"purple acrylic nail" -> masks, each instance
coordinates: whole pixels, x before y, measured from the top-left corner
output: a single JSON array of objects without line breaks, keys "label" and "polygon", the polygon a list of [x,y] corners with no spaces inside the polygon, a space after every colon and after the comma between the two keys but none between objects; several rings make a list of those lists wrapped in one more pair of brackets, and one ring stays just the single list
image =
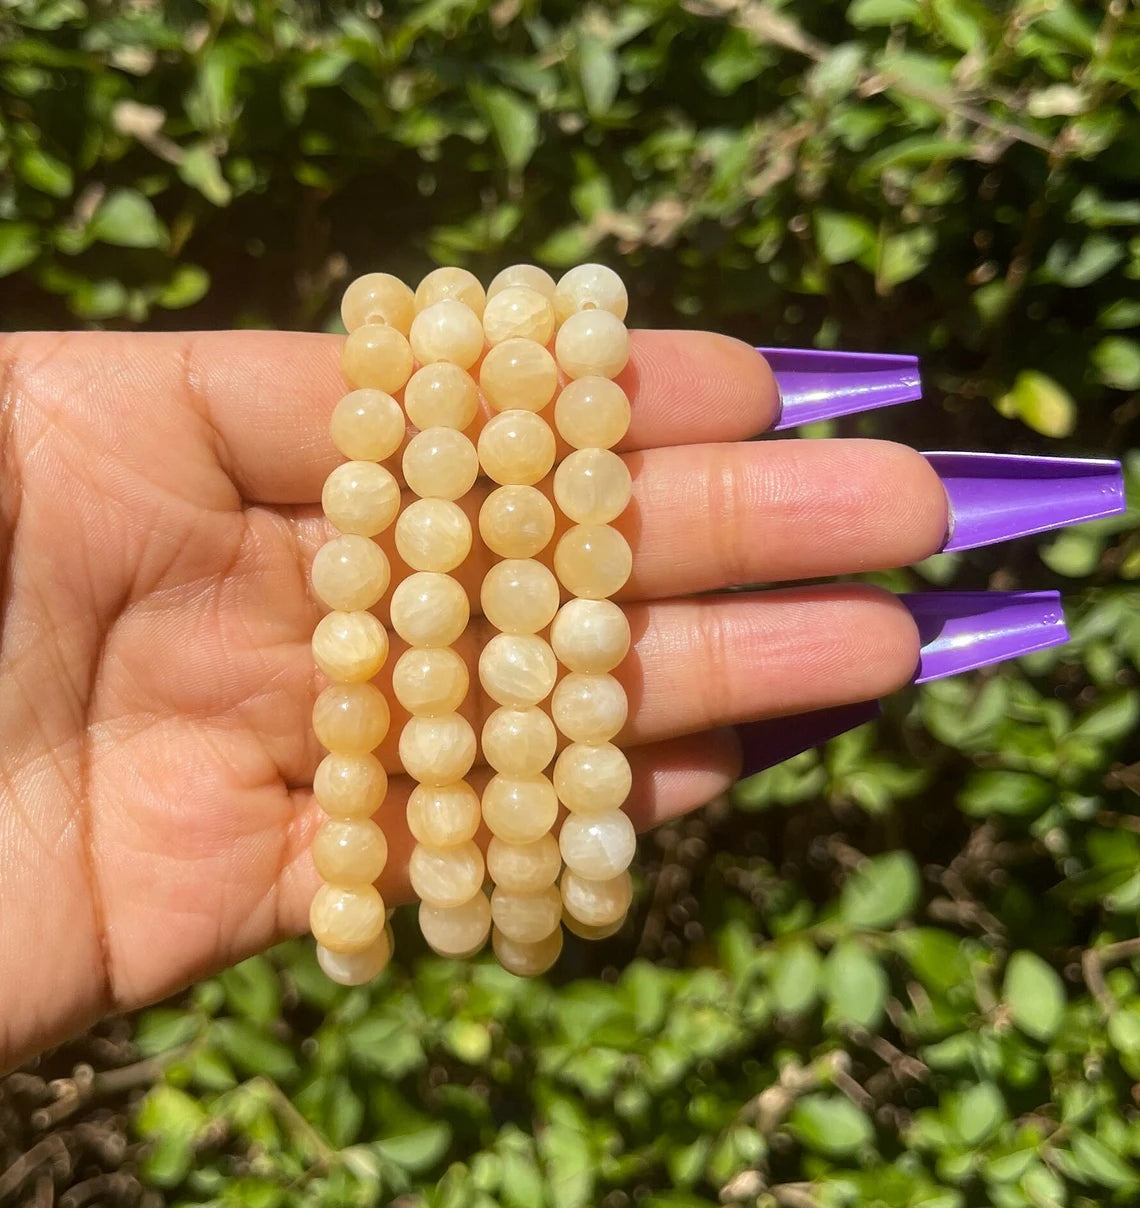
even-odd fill
[{"label": "purple acrylic nail", "polygon": [[781,412],[772,430],[782,430],[813,422],[916,400],[921,397],[921,384],[917,357],[906,355],[769,348],[756,349],[767,359],[775,377],[780,394]]},{"label": "purple acrylic nail", "polygon": [[899,595],[918,625],[922,645],[919,664],[913,682],[918,684],[994,664],[1064,643],[1068,638],[1059,592],[967,592],[948,591]]},{"label": "purple acrylic nail", "polygon": [[873,700],[821,709],[797,715],[767,719],[736,726],[743,752],[742,778],[750,776],[827,742],[839,735],[878,718],[882,711],[878,701]]},{"label": "purple acrylic nail", "polygon": [[977,452],[934,452],[924,454],[943,482],[949,499],[950,531],[943,551],[964,550],[1115,514],[1126,509],[1121,463],[1100,459],[1056,458]]}]

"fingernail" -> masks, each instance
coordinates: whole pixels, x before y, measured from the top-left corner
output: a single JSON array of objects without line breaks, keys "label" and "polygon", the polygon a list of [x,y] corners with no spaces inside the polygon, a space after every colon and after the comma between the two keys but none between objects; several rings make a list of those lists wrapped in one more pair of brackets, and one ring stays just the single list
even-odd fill
[{"label": "fingernail", "polygon": [[736,726],[743,753],[742,778],[753,775],[803,752],[822,745],[841,734],[878,718],[883,710],[877,700],[832,707],[801,714],[758,721]]},{"label": "fingernail", "polygon": [[934,452],[924,454],[943,482],[948,497],[950,515],[949,538],[942,548],[946,552],[973,548],[1119,513],[1126,509],[1121,463],[1110,460],[1027,456],[977,452]]},{"label": "fingernail", "polygon": [[757,349],[768,361],[776,380],[780,395],[781,411],[773,430],[782,430],[822,420],[917,400],[921,397],[921,384],[917,357],[905,355],[769,348],[762,347]]},{"label": "fingernail", "polygon": [[903,594],[898,597],[916,619],[921,641],[920,661],[913,682],[918,684],[1015,658],[1064,643],[1068,638],[1059,592],[946,592]]}]

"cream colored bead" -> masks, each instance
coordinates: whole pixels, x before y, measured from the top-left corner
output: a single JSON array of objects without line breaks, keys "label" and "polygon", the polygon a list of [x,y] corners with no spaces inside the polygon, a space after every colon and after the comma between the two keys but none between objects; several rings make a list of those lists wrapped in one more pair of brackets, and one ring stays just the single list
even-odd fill
[{"label": "cream colored bead", "polygon": [[488,300],[510,286],[523,286],[535,290],[548,299],[553,299],[557,285],[549,273],[535,265],[524,263],[510,266],[500,271],[492,280],[487,289]]},{"label": "cream colored bead", "polygon": [[416,572],[401,581],[393,592],[391,602],[391,626],[409,646],[435,647],[452,645],[466,629],[470,614],[468,597],[463,587],[451,576],[434,572]]},{"label": "cream colored bead", "polygon": [[422,784],[443,785],[460,780],[468,773],[474,762],[477,751],[476,737],[470,723],[457,712],[436,717],[411,717],[400,734],[399,747],[400,759],[406,773]]},{"label": "cream colored bead", "polygon": [[330,818],[319,829],[314,837],[312,851],[315,867],[324,880],[346,886],[371,883],[379,878],[387,862],[388,844],[379,826],[369,819],[340,819]]},{"label": "cream colored bead", "polygon": [[619,809],[628,798],[632,782],[630,765],[623,751],[610,743],[587,744],[575,742],[565,748],[559,756],[554,769],[553,779],[560,801],[571,811],[583,813],[600,813]]},{"label": "cream colored bead", "polygon": [[452,846],[472,840],[478,831],[481,820],[480,798],[466,781],[461,780],[440,786],[418,785],[409,796],[406,814],[408,827],[414,838],[420,843],[439,848]]},{"label": "cream colored bead", "polygon": [[492,491],[483,502],[479,515],[479,527],[481,536],[488,549],[502,557],[511,558],[530,558],[544,549],[552,538],[555,526],[555,512],[549,500],[534,486],[502,486]]},{"label": "cream colored bead", "polygon": [[496,634],[484,647],[479,658],[479,677],[484,690],[496,703],[514,708],[526,708],[541,702],[552,691],[557,675],[557,663],[550,645],[543,639],[533,635]]},{"label": "cream colored bead", "polygon": [[509,559],[497,563],[488,570],[481,585],[480,597],[483,614],[494,627],[506,633],[519,634],[536,633],[550,624],[559,607],[560,593],[556,577],[542,564],[532,559]]},{"label": "cream colored bead", "polygon": [[624,659],[629,650],[631,638],[628,621],[621,607],[608,600],[572,599],[562,606],[551,625],[550,638],[553,649],[561,663],[571,671],[586,674],[601,674],[610,671]]},{"label": "cream colored bead", "polygon": [[371,679],[383,667],[388,655],[389,641],[386,629],[373,614],[364,611],[344,612],[327,613],[316,626],[312,640],[312,650],[315,661],[322,672],[332,680],[342,682],[361,682]]},{"label": "cream colored bead", "polygon": [[545,939],[533,944],[521,944],[507,938],[496,926],[492,931],[492,946],[496,957],[505,970],[519,977],[535,977],[547,972],[555,963],[561,953],[563,941],[561,928],[557,928]]},{"label": "cream colored bead", "polygon": [[418,912],[418,919],[421,931],[427,943],[438,955],[460,959],[475,955],[486,943],[491,927],[491,907],[486,895],[480,890],[467,901],[454,907],[440,907],[421,902]]},{"label": "cream colored bead", "polygon": [[522,894],[538,893],[555,883],[562,868],[561,856],[555,837],[548,832],[534,841],[523,843],[513,843],[495,836],[488,843],[486,857],[487,872],[496,885],[508,892]]},{"label": "cream colored bead", "polygon": [[454,299],[444,299],[420,311],[412,322],[409,339],[412,353],[421,364],[444,361],[455,364],[465,370],[473,366],[482,354],[484,341],[483,330],[478,317],[469,307]]},{"label": "cream colored bead", "polygon": [[480,433],[478,440],[478,459],[486,475],[501,485],[533,485],[545,477],[553,465],[556,451],[554,434],[545,420],[531,412],[517,409],[502,412],[489,420]]},{"label": "cream colored bead", "polygon": [[478,413],[479,403],[478,387],[471,375],[456,365],[445,361],[423,366],[413,374],[404,391],[404,407],[408,420],[418,428],[446,427],[461,430],[468,427]]},{"label": "cream colored bead", "polygon": [[636,835],[630,818],[622,810],[612,810],[604,813],[572,814],[563,821],[559,837],[560,850],[567,868],[574,873],[592,880],[607,880],[625,871],[632,861],[636,851]]},{"label": "cream colored bead", "polygon": [[607,266],[594,263],[588,263],[573,267],[562,276],[558,282],[553,300],[559,323],[563,322],[571,315],[580,311],[599,310],[607,311],[620,320],[625,320],[628,309],[628,297],[626,288],[619,275]]},{"label": "cream colored bead", "polygon": [[390,711],[383,693],[371,683],[332,684],[319,694],[314,705],[312,717],[313,728],[319,741],[330,751],[352,755],[368,753],[378,746],[387,735],[390,723]]},{"label": "cream colored bead", "polygon": [[415,307],[418,312],[445,299],[454,299],[464,304],[478,316],[482,316],[486,299],[486,294],[480,282],[470,271],[458,267],[446,266],[432,271],[423,278],[415,292]]},{"label": "cream colored bead", "polygon": [[632,902],[632,881],[627,871],[609,879],[600,881],[584,878],[568,870],[561,877],[561,890],[565,911],[577,921],[590,927],[603,928],[623,920]]},{"label": "cream colored bead", "polygon": [[409,861],[409,878],[414,892],[423,902],[442,907],[455,907],[463,905],[481,890],[484,877],[484,859],[477,845],[471,841],[443,848],[435,848],[420,844],[415,847]]},{"label": "cream colored bead", "polygon": [[357,611],[372,607],[384,595],[390,580],[390,568],[387,556],[371,538],[355,535],[344,535],[326,542],[315,554],[311,570],[311,579],[316,596],[329,608],[340,611]]},{"label": "cream colored bead", "polygon": [[470,491],[478,475],[479,461],[475,446],[469,438],[452,428],[434,427],[420,432],[409,441],[402,458],[402,468],[407,485],[416,495],[425,498],[459,499]]},{"label": "cream colored bead", "polygon": [[563,915],[563,923],[566,929],[580,938],[591,941],[599,941],[610,937],[619,931],[625,921],[625,915],[608,924],[600,926],[591,926],[581,922],[568,912],[564,910]]},{"label": "cream colored bead", "polygon": [[509,777],[497,774],[486,785],[482,799],[483,819],[493,835],[511,844],[525,844],[534,842],[550,831],[557,819],[558,801],[551,782],[545,776]]},{"label": "cream colored bead", "polygon": [[465,560],[471,549],[473,537],[470,522],[460,505],[448,500],[433,498],[415,500],[400,514],[395,531],[396,548],[403,561],[414,570],[444,572],[454,569]]},{"label": "cream colored bead", "polygon": [[493,921],[504,937],[517,943],[536,943],[543,940],[560,926],[562,913],[562,903],[559,889],[553,885],[536,894],[512,894],[498,887],[493,891],[490,902]]},{"label": "cream colored bead", "polygon": [[361,389],[350,392],[339,400],[330,418],[330,434],[336,448],[346,458],[365,461],[382,461],[392,456],[402,445],[406,432],[406,420],[398,402],[390,394],[374,389]]},{"label": "cream colored bead", "polygon": [[574,743],[606,743],[621,731],[627,719],[628,705],[626,694],[620,683],[610,675],[587,675],[572,673],[562,678],[554,689],[550,706],[551,716],[559,731]]},{"label": "cream colored bead", "polygon": [[483,327],[488,343],[494,347],[506,340],[521,338],[545,345],[554,333],[556,323],[553,303],[540,292],[526,286],[512,285],[499,291],[487,302],[482,318]]},{"label": "cream colored bead", "polygon": [[407,336],[415,312],[413,291],[400,279],[388,273],[375,272],[363,275],[352,282],[345,291],[341,304],[341,316],[347,331],[351,332],[366,324],[377,324],[390,326]]},{"label": "cream colored bead", "polygon": [[319,944],[315,947],[319,966],[329,979],[343,986],[356,986],[365,984],[379,975],[390,961],[393,948],[390,930],[386,927],[379,937],[370,947],[359,953],[337,953]]},{"label": "cream colored bead", "polygon": [[630,403],[624,391],[616,382],[597,376],[585,376],[569,383],[560,393],[555,403],[554,418],[559,435],[573,448],[613,448],[624,438],[629,428],[631,416]]},{"label": "cream colored bead", "polygon": [[519,409],[535,412],[541,411],[552,399],[558,384],[558,371],[554,358],[545,347],[529,339],[513,338],[492,347],[484,358],[479,370],[479,385],[490,406],[496,411]]},{"label": "cream colored bead", "polygon": [[322,507],[328,520],[343,533],[371,537],[388,528],[398,513],[401,500],[400,488],[394,476],[384,467],[369,461],[350,461],[335,468],[326,479],[322,492]]},{"label": "cream colored bead", "polygon": [[394,327],[375,324],[367,324],[358,328],[347,336],[341,353],[341,368],[346,379],[352,387],[374,389],[393,394],[404,388],[413,368],[413,354],[407,338]]},{"label": "cream colored bead", "polygon": [[372,885],[362,884],[349,887],[326,884],[318,888],[310,909],[310,928],[318,943],[333,952],[347,954],[365,952],[382,937],[386,923],[386,909],[382,897]]},{"label": "cream colored bead", "polygon": [[628,580],[632,569],[632,552],[624,537],[614,527],[598,524],[579,524],[565,532],[556,545],[553,559],[555,571],[562,586],[574,596],[587,599],[602,599],[612,596],[623,587]]},{"label": "cream colored bead", "polygon": [[579,450],[571,454],[558,466],[554,476],[553,486],[555,499],[564,514],[579,524],[607,524],[621,514],[629,503],[632,492],[631,477],[624,461],[611,451],[599,448]]},{"label": "cream colored bead", "polygon": [[466,662],[452,649],[446,646],[435,648],[412,648],[404,652],[393,666],[392,677],[393,692],[400,705],[414,716],[436,716],[455,712],[466,697],[469,686],[469,673]]},{"label": "cream colored bead", "polygon": [[497,771],[511,777],[528,777],[542,773],[554,758],[557,744],[557,732],[549,716],[539,706],[526,709],[500,708],[491,713],[484,724],[481,737],[481,745],[485,761]]},{"label": "cream colored bead", "polygon": [[354,755],[331,753],[324,757],[316,769],[313,786],[315,798],[325,813],[338,818],[368,818],[380,808],[386,796],[388,780],[385,770],[375,756],[369,753]]},{"label": "cream colored bead", "polygon": [[575,379],[587,376],[616,377],[626,365],[629,355],[628,333],[623,322],[606,310],[586,310],[570,315],[559,328],[555,343],[555,356],[560,369],[570,378]]}]

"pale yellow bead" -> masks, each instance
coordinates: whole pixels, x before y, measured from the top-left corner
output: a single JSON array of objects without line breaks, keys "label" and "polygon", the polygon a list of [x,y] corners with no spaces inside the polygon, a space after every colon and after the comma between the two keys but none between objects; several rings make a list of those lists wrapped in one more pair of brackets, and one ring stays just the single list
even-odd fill
[{"label": "pale yellow bead", "polygon": [[475,955],[486,943],[491,927],[491,907],[486,895],[480,890],[466,902],[453,907],[440,907],[421,902],[418,912],[420,930],[429,946],[439,955],[454,958],[465,958]]},{"label": "pale yellow bead", "polygon": [[632,552],[625,538],[615,528],[600,524],[578,524],[564,533],[555,547],[554,568],[560,582],[567,591],[577,597],[597,600],[612,596],[626,584],[632,571]]},{"label": "pale yellow bead", "polygon": [[591,926],[581,922],[568,912],[564,910],[563,915],[563,923],[566,929],[580,938],[591,941],[599,941],[610,937],[620,931],[625,920],[625,915],[608,924],[599,926]]},{"label": "pale yellow bead", "polygon": [[631,637],[628,621],[622,609],[610,600],[572,599],[562,606],[551,625],[550,640],[559,661],[570,671],[586,674],[602,674],[610,671],[624,659],[630,647]]},{"label": "pale yellow bead", "polygon": [[382,897],[372,885],[362,884],[349,887],[325,884],[318,889],[310,909],[310,928],[317,942],[333,952],[351,954],[365,951],[378,941],[384,931],[386,923],[386,909]]},{"label": "pale yellow bead", "polygon": [[459,566],[469,554],[473,541],[471,525],[462,508],[452,501],[436,498],[414,500],[400,515],[395,530],[396,549],[401,557],[413,570],[447,572]]},{"label": "pale yellow bead", "polygon": [[523,338],[544,346],[554,333],[556,323],[553,303],[540,292],[526,286],[512,285],[503,289],[487,302],[482,318],[483,327],[488,344],[495,346],[506,340]]},{"label": "pale yellow bead", "polygon": [[386,468],[371,461],[350,461],[335,468],[326,479],[322,492],[322,507],[328,520],[343,533],[371,537],[385,530],[397,516],[402,494],[396,479]]},{"label": "pale yellow bead", "polygon": [[404,394],[404,407],[408,420],[420,430],[435,427],[463,429],[470,425],[478,412],[479,404],[478,386],[472,376],[457,365],[446,362],[425,365],[414,373],[406,386]]},{"label": "pale yellow bead", "polygon": [[387,862],[388,844],[379,826],[369,819],[344,819],[330,818],[319,829],[314,837],[312,849],[313,861],[323,880],[346,886],[372,883],[380,876]]},{"label": "pale yellow bead", "polygon": [[535,977],[547,972],[556,962],[562,950],[563,940],[561,928],[557,928],[548,936],[537,943],[522,944],[505,937],[496,926],[492,931],[492,942],[493,950],[502,967],[508,972],[521,977]]},{"label": "pale yellow bead", "polygon": [[470,271],[458,267],[446,266],[434,270],[425,276],[415,291],[415,307],[418,312],[444,299],[454,299],[464,304],[478,316],[482,316],[486,299],[486,294],[480,282]]},{"label": "pale yellow bead", "polygon": [[390,608],[392,627],[409,646],[436,647],[452,645],[466,628],[471,613],[468,598],[463,587],[451,576],[434,572],[416,572],[401,581],[393,591]]},{"label": "pale yellow bead", "polygon": [[455,364],[465,370],[473,366],[482,354],[484,341],[483,330],[478,317],[469,307],[454,299],[444,299],[420,311],[412,322],[409,339],[413,355],[420,364],[443,361]]},{"label": "pale yellow bead", "polygon": [[484,647],[479,658],[479,677],[484,690],[498,704],[518,708],[524,708],[539,704],[552,691],[557,675],[557,662],[549,643],[534,635],[497,634]]},{"label": "pale yellow bead", "polygon": [[408,828],[418,842],[433,847],[447,847],[472,840],[478,831],[481,820],[480,798],[466,781],[460,780],[440,786],[418,785],[409,796],[406,813]]},{"label": "pale yellow bead", "polygon": [[625,871],[632,861],[636,851],[636,834],[628,815],[620,810],[611,810],[603,813],[572,814],[563,821],[559,837],[560,850],[567,868],[574,873],[592,880],[607,880]]},{"label": "pale yellow bead", "polygon": [[603,310],[612,313],[618,320],[624,320],[628,310],[628,297],[626,288],[619,275],[607,266],[595,263],[587,263],[570,268],[558,281],[553,301],[559,322],[563,322],[572,314],[586,310]]},{"label": "pale yellow bead", "polygon": [[620,732],[627,720],[628,702],[624,687],[611,675],[588,675],[572,673],[563,677],[555,687],[550,704],[551,716],[559,731],[574,743],[594,744],[607,742]]},{"label": "pale yellow bead", "polygon": [[392,675],[393,692],[400,705],[414,716],[436,716],[454,712],[466,697],[469,686],[469,673],[466,662],[451,648],[445,646],[436,648],[412,648],[404,652],[393,666]]},{"label": "pale yellow bead", "polygon": [[554,434],[547,422],[535,413],[517,409],[500,413],[489,420],[480,433],[478,440],[478,458],[484,472],[497,483],[504,485],[533,485],[546,476],[554,462],[556,448]]},{"label": "pale yellow bead", "polygon": [[379,809],[386,797],[388,780],[385,770],[375,756],[369,753],[354,755],[331,753],[324,757],[316,769],[313,786],[315,798],[323,811],[333,817],[348,818],[368,818]]},{"label": "pale yellow bead", "polygon": [[531,558],[546,547],[553,536],[555,525],[555,512],[549,500],[534,486],[502,486],[492,491],[483,502],[479,515],[479,527],[481,536],[488,549],[502,557],[511,558]]},{"label": "pale yellow bead", "polygon": [[631,477],[624,461],[611,451],[599,448],[579,450],[571,454],[558,466],[554,476],[553,486],[555,499],[564,514],[579,524],[607,524],[623,513],[630,500],[632,492]]},{"label": "pale yellow bead", "polygon": [[484,790],[482,800],[483,819],[493,835],[511,844],[527,844],[538,840],[553,827],[558,815],[558,802],[552,783],[545,776],[509,777],[497,774],[489,781]]},{"label": "pale yellow bead", "polygon": [[481,890],[484,877],[484,859],[477,845],[471,841],[443,848],[434,848],[420,843],[415,847],[409,861],[409,878],[414,892],[423,901],[435,906],[448,907],[461,906]]},{"label": "pale yellow bead", "polygon": [[313,728],[319,741],[330,751],[351,755],[369,753],[384,740],[390,726],[390,711],[383,693],[371,683],[332,684],[319,694],[314,705],[312,717]]},{"label": "pale yellow bead", "polygon": [[359,953],[337,953],[319,944],[315,947],[319,966],[329,979],[343,986],[356,986],[366,984],[380,974],[391,959],[393,948],[390,929],[386,927],[379,937],[370,947]]},{"label": "pale yellow bead", "polygon": [[407,774],[422,784],[443,785],[463,779],[473,765],[477,751],[476,736],[470,723],[457,712],[436,717],[412,717],[405,725],[399,738],[399,751],[401,762]]},{"label": "pale yellow bead", "polygon": [[554,758],[557,744],[557,732],[549,716],[539,706],[526,709],[500,708],[491,713],[484,724],[481,737],[482,752],[487,763],[497,771],[511,777],[527,777],[541,774]]},{"label": "pale yellow bead", "polygon": [[481,586],[480,597],[483,614],[494,627],[506,633],[519,634],[536,633],[550,624],[559,607],[560,595],[557,580],[547,567],[532,559],[507,559],[494,565],[487,571]]},{"label": "pale yellow bead", "polygon": [[383,666],[388,655],[389,641],[386,629],[372,613],[362,611],[329,613],[317,624],[312,640],[312,650],[315,662],[324,674],[334,681],[347,682],[360,682],[371,679]]},{"label": "pale yellow bead", "polygon": [[561,877],[561,890],[565,911],[577,921],[591,927],[602,928],[623,921],[632,901],[632,882],[628,872],[624,872],[610,879],[598,881],[582,877],[568,870]]},{"label": "pale yellow bead", "polygon": [[630,403],[624,391],[616,382],[597,376],[585,376],[569,383],[559,394],[554,409],[555,424],[560,435],[572,448],[613,448],[624,438],[629,428],[631,416]]},{"label": "pale yellow bead", "polygon": [[478,475],[479,461],[475,446],[469,438],[455,429],[444,427],[433,427],[417,433],[408,443],[402,459],[402,468],[407,485],[416,495],[425,498],[459,499],[470,491]]},{"label": "pale yellow bead", "polygon": [[628,333],[623,322],[606,310],[586,310],[570,315],[559,328],[555,343],[555,356],[560,369],[570,378],[575,379],[587,376],[616,377],[626,365],[629,355]]},{"label": "pale yellow bead", "polygon": [[490,406],[496,411],[519,409],[536,412],[541,411],[553,398],[558,382],[558,371],[554,358],[545,347],[529,339],[511,338],[488,350],[480,367],[479,385]]},{"label": "pale yellow bead", "polygon": [[630,765],[623,751],[609,742],[593,744],[575,742],[565,748],[559,756],[554,770],[553,779],[560,800],[571,812],[598,813],[611,811],[621,807],[628,797],[632,782]]},{"label": "pale yellow bead", "polygon": [[362,275],[350,284],[343,295],[341,306],[341,316],[347,331],[351,332],[366,324],[382,324],[390,326],[407,335],[415,312],[413,291],[402,281],[389,273],[375,272]]},{"label": "pale yellow bead", "polygon": [[345,458],[367,461],[382,461],[392,456],[402,445],[406,431],[406,420],[398,402],[391,395],[375,389],[359,389],[351,392],[342,397],[335,407],[330,420],[330,434],[336,448]]},{"label": "pale yellow bead", "polygon": [[407,338],[394,327],[375,324],[367,324],[358,328],[347,336],[341,353],[341,368],[346,379],[353,387],[375,389],[393,395],[404,387],[413,369],[413,354]]},{"label": "pale yellow bead", "polygon": [[562,905],[560,892],[556,886],[552,885],[536,894],[517,894],[508,892],[499,887],[493,891],[490,902],[493,922],[505,938],[518,943],[536,943],[546,938],[561,925]]},{"label": "pale yellow bead", "polygon": [[554,836],[549,831],[534,841],[523,843],[513,843],[495,836],[488,843],[486,857],[487,872],[496,885],[511,893],[537,893],[554,884],[562,868],[561,854]]},{"label": "pale yellow bead", "polygon": [[548,299],[553,299],[556,288],[555,280],[544,269],[531,264],[524,263],[510,266],[500,271],[493,279],[487,289],[488,299],[510,286],[524,286],[537,291]]},{"label": "pale yellow bead", "polygon": [[326,542],[315,554],[311,571],[311,579],[316,596],[329,608],[341,611],[357,611],[372,607],[384,594],[390,581],[390,568],[388,558],[380,547],[369,538],[356,535],[344,535]]}]

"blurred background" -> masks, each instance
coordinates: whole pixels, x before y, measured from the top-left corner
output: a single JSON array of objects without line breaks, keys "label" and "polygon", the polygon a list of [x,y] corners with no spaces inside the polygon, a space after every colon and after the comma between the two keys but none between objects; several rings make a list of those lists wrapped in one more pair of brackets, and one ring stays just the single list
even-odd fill
[{"label": "blurred background", "polygon": [[[397,964],[373,989],[345,991],[323,980],[304,941],[252,960],[139,1017],[114,1020],[0,1082],[0,1205],[205,1204],[246,1208],[396,1204],[403,1208],[695,1208],[722,1203],[775,1208],[1050,1208],[1140,1204],[1140,594],[1136,510],[1123,517],[873,577],[890,588],[1060,588],[1075,638],[1069,646],[892,698],[884,719],[751,780],[695,816],[642,839],[632,920],[603,945],[574,942],[549,980],[522,983],[490,964],[456,965],[428,956],[404,920]],[[919,446],[1121,457],[1136,499],[1140,397],[1140,16],[1126,0],[709,0],[384,2],[3,0],[0,4],[0,326],[336,328],[339,292],[354,274],[382,267],[413,281],[437,262],[465,264],[486,280],[508,262],[606,260],[626,276],[637,323],[716,328],[759,343],[920,353],[929,390],[923,402],[800,433],[880,435]]]}]

